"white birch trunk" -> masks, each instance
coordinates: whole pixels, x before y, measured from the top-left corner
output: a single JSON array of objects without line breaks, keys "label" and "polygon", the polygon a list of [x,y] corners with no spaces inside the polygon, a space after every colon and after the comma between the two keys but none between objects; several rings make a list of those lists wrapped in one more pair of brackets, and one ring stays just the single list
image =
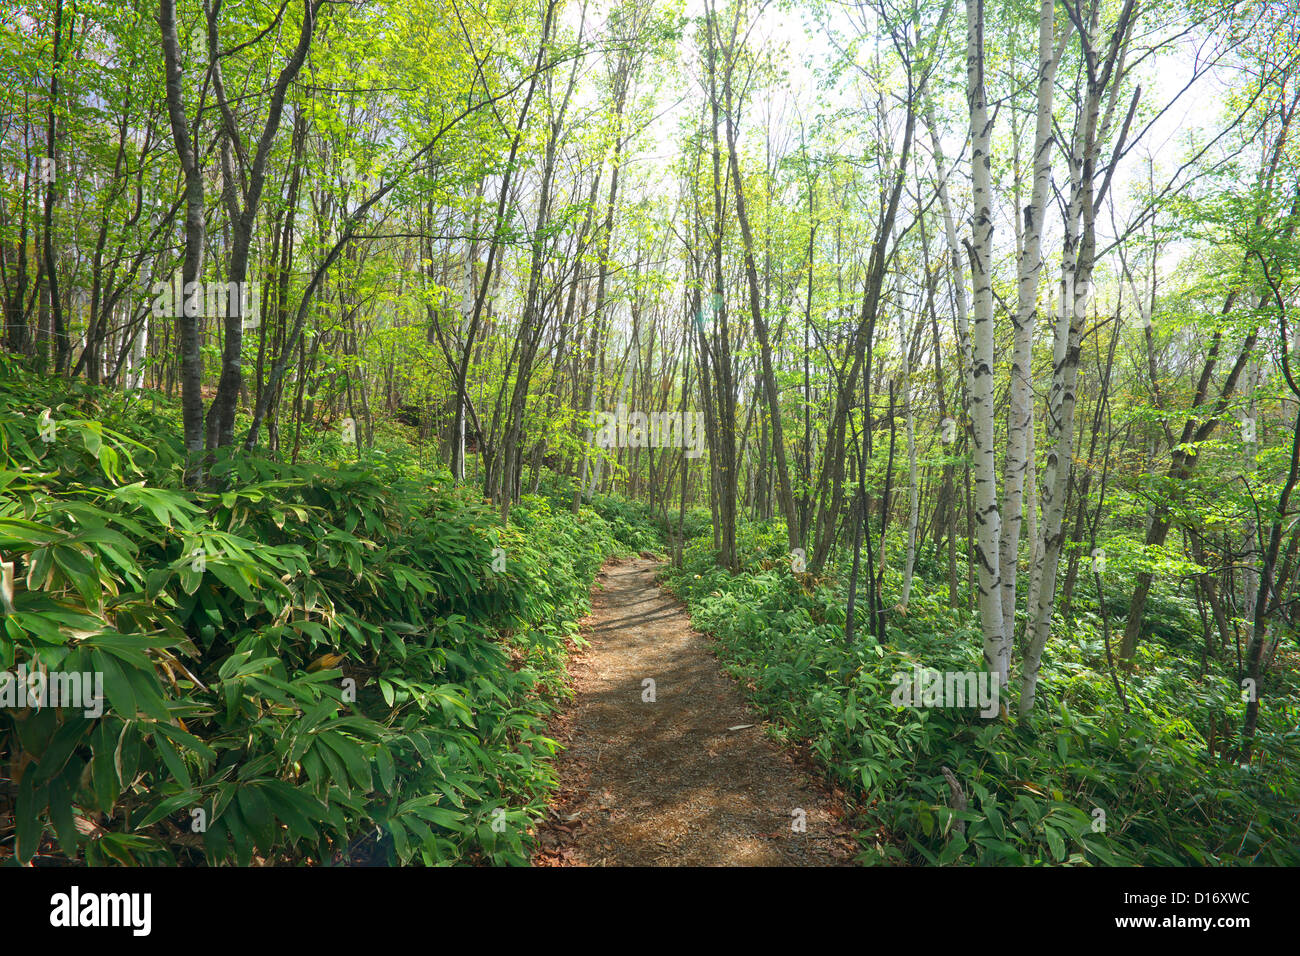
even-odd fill
[{"label": "white birch trunk", "polygon": [[1029,203],[1023,211],[1023,242],[1018,263],[1018,299],[1014,322],[1014,341],[1010,379],[999,554],[1002,611],[1008,646],[1014,640],[1016,595],[1020,535],[1024,510],[1024,490],[1029,459],[1029,433],[1033,426],[1032,345],[1037,318],[1043,224],[1046,215],[1051,169],[1053,92],[1060,55],[1071,30],[1067,23],[1059,46],[1054,48],[1053,22],[1055,6],[1053,0],[1043,0],[1040,6],[1037,111],[1033,155],[1033,178]]},{"label": "white birch trunk", "polygon": [[1029,568],[1037,565],[1040,553],[1038,530],[1038,492],[1036,454],[1036,430],[1033,415],[1033,399],[1031,394],[1031,416],[1026,435],[1026,466],[1024,511],[1026,530],[1025,538],[1032,550],[1030,557]]},{"label": "white birch trunk", "polygon": [[999,559],[1000,525],[994,441],[994,338],[991,264],[993,227],[990,205],[991,181],[991,123],[988,113],[984,81],[983,0],[967,0],[967,89],[970,123],[973,200],[972,240],[968,246],[972,273],[972,354],[970,408],[972,423],[974,484],[978,594],[986,668],[1004,687],[1009,678],[1009,647],[1006,638],[1001,605]]},{"label": "white birch trunk", "polygon": [[[1106,95],[1107,79],[1090,81],[1071,161],[1071,197],[1067,214],[1060,308],[1055,335],[1053,384],[1049,394],[1047,427],[1050,446],[1046,462],[1043,490],[1043,513],[1039,575],[1034,603],[1029,607],[1019,711],[1022,719],[1032,711],[1042,656],[1050,631],[1051,617],[1055,607],[1055,583],[1063,541],[1063,525],[1066,491],[1073,460],[1074,419],[1080,346],[1090,291],[1095,255],[1094,206],[1094,180],[1096,164],[1113,113],[1119,82],[1110,90],[1102,136],[1098,135],[1102,96]],[[1134,2],[1127,0],[1106,56],[1106,78],[1122,76],[1122,70],[1111,72],[1115,63],[1122,61]],[[1093,60],[1091,75],[1097,72],[1091,37],[1083,37],[1086,56]],[[1088,32],[1096,37],[1100,8],[1095,8]]]}]

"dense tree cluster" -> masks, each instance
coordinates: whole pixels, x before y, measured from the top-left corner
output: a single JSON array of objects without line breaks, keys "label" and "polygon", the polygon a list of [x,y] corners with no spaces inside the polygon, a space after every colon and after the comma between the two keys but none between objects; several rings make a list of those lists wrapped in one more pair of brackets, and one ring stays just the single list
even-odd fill
[{"label": "dense tree cluster", "polygon": [[[1188,600],[1200,621],[1192,668],[1232,679],[1246,703],[1229,753],[1248,762],[1275,668],[1294,667],[1300,551],[1300,388],[1294,363],[1300,308],[1300,9],[1293,0],[965,0],[818,2],[596,0],[35,0],[10,4],[0,19],[0,265],[6,350],[40,374],[177,400],[192,489],[232,453],[295,461],[318,434],[338,434],[345,456],[380,447],[402,426],[455,481],[479,489],[504,522],[527,493],[558,486],[572,509],[608,491],[642,500],[667,529],[679,565],[689,508],[708,507],[716,564],[740,572],[739,527],[774,521],[800,580],[844,582],[846,640],[889,641],[891,622],[907,615],[921,578],[978,621],[983,663],[1028,720],[1055,646],[1083,605],[1098,617],[1117,700],[1153,634],[1152,595]],[[685,435],[699,421],[705,454]]]}]

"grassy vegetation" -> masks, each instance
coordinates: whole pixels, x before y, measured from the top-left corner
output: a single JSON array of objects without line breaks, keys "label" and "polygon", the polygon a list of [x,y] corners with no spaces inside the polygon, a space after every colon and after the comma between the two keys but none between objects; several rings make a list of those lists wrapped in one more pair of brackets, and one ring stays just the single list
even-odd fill
[{"label": "grassy vegetation", "polygon": [[[54,708],[0,709],[0,745],[9,785],[0,793],[0,856],[9,862],[61,856],[94,864],[388,861],[525,863],[531,827],[554,780],[544,722],[561,695],[565,642],[586,610],[591,582],[607,554],[650,541],[584,507],[576,517],[542,497],[525,497],[503,528],[494,510],[442,473],[426,471],[395,433],[361,461],[340,462],[338,448],[316,445],[297,466],[239,455],[216,461],[212,491],[184,490],[175,409],[148,398],[32,376],[5,362],[0,367],[0,549],[14,568],[13,607],[0,634],[0,670],[102,671],[107,708],[98,719]],[[41,416],[49,408],[54,440],[40,440]]]},{"label": "grassy vegetation", "polygon": [[[96,719],[56,708],[0,709],[0,747],[9,784],[0,805],[0,856],[9,863],[62,857],[94,864],[299,862],[524,863],[555,777],[544,723],[564,694],[565,641],[574,635],[596,571],[609,554],[660,551],[672,530],[644,503],[603,496],[571,514],[571,485],[551,476],[512,510],[509,524],[472,492],[424,466],[399,427],[389,427],[363,459],[325,437],[293,465],[240,455],[216,460],[212,491],[183,489],[175,408],[155,398],[45,380],[6,363],[0,366],[0,548],[14,567],[13,605],[0,634],[0,668],[102,672],[107,710]],[[707,513],[691,510],[683,565],[665,576],[782,737],[802,742],[862,808],[862,863],[1077,864],[1299,864],[1300,732],[1294,707],[1268,707],[1249,764],[1216,750],[1218,729],[1238,725],[1244,704],[1227,661],[1200,672],[1197,612],[1179,593],[1156,593],[1135,673],[1123,676],[1127,714],[1106,659],[1097,596],[1082,584],[1069,619],[1057,617],[1040,707],[1025,726],[969,710],[893,706],[893,675],[917,668],[980,670],[977,616],[946,604],[945,570],[922,554],[908,612],[889,615],[888,641],[879,645],[862,626],[852,647],[843,641],[847,600],[840,578],[791,573],[782,528],[759,522],[740,526],[741,573],[717,568]],[[1296,699],[1296,667],[1283,653],[1272,694]],[[54,440],[40,440],[47,407]]]},{"label": "grassy vegetation", "polygon": [[[896,707],[891,702],[894,675],[920,666],[945,671],[981,670],[977,619],[972,612],[947,607],[945,588],[918,580],[907,615],[891,614],[887,641],[880,645],[860,625],[854,645],[845,646],[846,597],[840,581],[792,574],[782,529],[751,522],[737,532],[744,568],[734,576],[716,567],[709,539],[697,538],[686,548],[684,566],[667,573],[667,584],[689,604],[695,625],[712,633],[728,669],[744,683],[783,736],[805,743],[826,772],[857,796],[865,821],[863,863],[1188,865],[1300,863],[1300,716],[1295,705],[1269,708],[1249,764],[1212,751],[1217,728],[1238,725],[1245,705],[1227,665],[1199,677],[1196,623],[1174,594],[1161,594],[1149,611],[1151,631],[1125,689],[1130,711],[1125,714],[1108,667],[1094,594],[1076,594],[1076,617],[1055,620],[1051,668],[1030,723],[1019,727],[1005,716],[985,721],[972,709]],[[1289,666],[1279,661],[1272,695],[1295,701],[1298,678],[1292,651]],[[950,769],[963,795],[956,796],[943,768]]]}]

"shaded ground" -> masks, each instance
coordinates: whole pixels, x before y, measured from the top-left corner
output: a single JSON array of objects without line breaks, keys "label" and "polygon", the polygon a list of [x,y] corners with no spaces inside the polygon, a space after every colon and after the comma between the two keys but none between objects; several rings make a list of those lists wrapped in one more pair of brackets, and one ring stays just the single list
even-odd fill
[{"label": "shaded ground", "polygon": [[[707,638],[692,629],[685,607],[654,583],[656,561],[640,559],[605,566],[583,632],[591,646],[570,658],[575,699],[551,730],[566,748],[557,759],[560,789],[540,836],[536,865],[750,865],[795,866],[845,865],[857,850],[851,827],[843,823],[843,806],[824,784],[805,773],[792,754],[769,740],[735,682],[721,670]],[[647,701],[646,678],[654,681],[654,702]],[[806,831],[793,828],[802,818]]]}]

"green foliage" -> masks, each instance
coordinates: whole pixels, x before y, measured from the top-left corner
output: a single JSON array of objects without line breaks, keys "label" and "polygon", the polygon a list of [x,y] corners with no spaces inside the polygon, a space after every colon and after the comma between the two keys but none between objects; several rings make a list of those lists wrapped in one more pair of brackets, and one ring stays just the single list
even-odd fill
[{"label": "green foliage", "polygon": [[[50,854],[49,833],[67,857],[98,863],[299,861],[329,864],[363,858],[434,865],[477,860],[522,865],[553,777],[544,722],[560,693],[565,642],[585,611],[593,575],[616,543],[610,526],[587,508],[577,517],[526,498],[506,528],[479,498],[398,460],[365,461],[355,466],[287,465],[241,456],[223,457],[211,469],[218,488],[201,494],[179,488],[181,447],[147,403],[56,380],[46,382],[6,365],[0,378],[0,551],[15,567],[14,608],[1,619],[0,667],[101,673],[106,701],[99,717],[68,709],[0,709],[0,745],[13,785],[0,799],[18,823],[12,861]],[[39,417],[49,407],[55,440],[41,442]]]},{"label": "green foliage", "polygon": [[[1300,734],[1284,710],[1271,709],[1253,761],[1245,766],[1207,753],[1207,728],[1239,721],[1244,706],[1231,680],[1187,675],[1156,642],[1139,650],[1142,677],[1128,687],[1132,713],[1124,715],[1107,672],[1099,623],[1089,615],[1054,641],[1033,725],[1018,728],[1004,716],[986,720],[972,709],[895,707],[893,675],[921,667],[960,672],[980,670],[978,624],[968,613],[951,609],[919,579],[907,616],[892,615],[886,647],[862,631],[853,647],[844,646],[842,591],[795,575],[779,559],[782,538],[770,526],[749,524],[738,530],[744,573],[734,576],[714,567],[710,540],[697,540],[687,547],[683,569],[668,573],[668,585],[689,604],[695,624],[715,636],[723,663],[752,690],[756,703],[792,738],[804,742],[832,776],[850,789],[886,837],[863,833],[865,863],[1132,865],[1242,864],[1296,865],[1300,826],[1295,815]],[[951,769],[968,804],[961,810],[941,767]]]},{"label": "green foliage", "polygon": [[631,552],[637,553],[645,551],[658,553],[663,551],[664,527],[650,507],[642,502],[619,497],[605,496],[595,496],[591,503],[591,508],[608,523],[612,534],[622,547]]}]

